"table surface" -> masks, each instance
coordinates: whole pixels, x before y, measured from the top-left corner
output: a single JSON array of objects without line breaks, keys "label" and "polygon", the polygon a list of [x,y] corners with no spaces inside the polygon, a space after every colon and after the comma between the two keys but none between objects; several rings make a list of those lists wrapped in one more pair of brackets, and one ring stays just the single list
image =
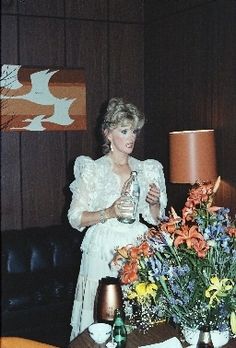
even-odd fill
[{"label": "table surface", "polygon": [[[173,337],[176,337],[180,339],[184,348],[190,345],[182,340],[179,332],[167,323],[161,323],[150,329],[146,334],[135,330],[128,335],[127,343],[126,348],[137,348],[141,346],[147,345],[149,344],[158,343]],[[106,344],[97,344],[93,341],[89,335],[88,330],[86,330],[76,338],[70,343],[69,348],[106,348]],[[236,339],[231,339],[223,348],[236,348]]]}]

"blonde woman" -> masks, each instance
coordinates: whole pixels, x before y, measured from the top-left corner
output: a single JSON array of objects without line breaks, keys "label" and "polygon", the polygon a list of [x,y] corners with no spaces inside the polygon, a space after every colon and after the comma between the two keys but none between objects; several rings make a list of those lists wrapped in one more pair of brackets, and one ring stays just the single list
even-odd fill
[{"label": "blonde woman", "polygon": [[[144,116],[134,105],[119,98],[113,98],[109,101],[102,125],[102,131],[104,140],[103,149],[104,156],[96,160],[86,156],[80,156],[75,160],[74,171],[75,179],[70,186],[73,195],[68,215],[69,221],[73,228],[82,231],[88,226],[81,248],[82,252],[82,257],[80,269],[75,295],[71,321],[72,330],[71,340],[93,323],[94,302],[98,284],[100,279],[107,276],[117,276],[109,266],[114,254],[114,250],[118,247],[137,242],[137,237],[142,235],[148,230],[147,225],[139,221],[139,214],[148,224],[157,225],[159,220],[164,215],[167,201],[165,182],[162,165],[157,160],[151,159],[141,161],[131,156],[137,137],[145,122]],[[124,224],[116,219],[123,214],[121,192],[124,184],[130,175],[131,171],[137,171],[140,185],[140,196],[136,221],[131,224]]]}]

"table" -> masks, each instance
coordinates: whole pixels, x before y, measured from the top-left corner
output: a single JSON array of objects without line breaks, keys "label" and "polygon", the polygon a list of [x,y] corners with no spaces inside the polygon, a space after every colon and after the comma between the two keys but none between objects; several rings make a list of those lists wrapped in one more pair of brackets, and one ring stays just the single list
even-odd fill
[{"label": "table", "polygon": [[[169,324],[165,323],[161,323],[150,329],[145,335],[137,330],[135,330],[128,335],[127,343],[126,348],[137,348],[140,346],[161,342],[175,336],[181,339],[179,332]],[[97,344],[93,341],[89,335],[88,330],[86,330],[71,342],[68,348],[106,348],[106,344]],[[234,339],[229,341],[228,344],[223,347],[225,348],[236,348],[236,339]],[[189,345],[182,341],[183,348],[189,346]]]}]

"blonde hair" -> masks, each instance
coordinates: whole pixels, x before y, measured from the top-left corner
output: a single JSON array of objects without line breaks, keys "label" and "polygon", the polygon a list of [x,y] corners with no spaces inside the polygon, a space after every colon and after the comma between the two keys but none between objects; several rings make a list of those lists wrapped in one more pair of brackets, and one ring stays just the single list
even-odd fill
[{"label": "blonde hair", "polygon": [[110,151],[110,142],[105,135],[105,131],[116,128],[119,126],[124,126],[131,125],[133,129],[141,130],[145,122],[145,118],[144,114],[140,112],[136,106],[128,102],[126,102],[121,98],[112,98],[109,102],[107,107],[107,111],[104,116],[104,119],[102,125],[102,131],[104,140],[104,144],[102,146],[104,155]]}]

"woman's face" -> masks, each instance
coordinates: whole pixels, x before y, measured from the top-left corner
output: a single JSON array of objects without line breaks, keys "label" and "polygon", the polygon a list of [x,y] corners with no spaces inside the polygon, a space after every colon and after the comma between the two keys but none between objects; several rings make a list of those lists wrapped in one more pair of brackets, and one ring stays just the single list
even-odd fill
[{"label": "woman's face", "polygon": [[138,131],[139,130],[135,129],[130,125],[125,125],[127,126],[118,126],[117,128],[110,130],[108,134],[108,138],[111,143],[113,150],[113,151],[117,151],[122,153],[129,154],[133,151]]}]

